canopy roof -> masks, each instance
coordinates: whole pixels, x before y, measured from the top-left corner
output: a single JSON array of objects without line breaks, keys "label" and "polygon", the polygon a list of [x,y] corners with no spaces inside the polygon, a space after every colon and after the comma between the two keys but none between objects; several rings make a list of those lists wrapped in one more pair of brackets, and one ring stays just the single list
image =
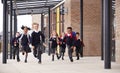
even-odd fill
[{"label": "canopy roof", "polygon": [[[64,0],[14,0],[12,1],[13,5],[13,9],[16,9],[17,10],[17,14],[19,15],[32,14],[37,14],[46,13],[50,10],[48,9],[51,8],[55,6]],[[7,1],[9,2],[7,2],[10,9],[10,0]]]}]

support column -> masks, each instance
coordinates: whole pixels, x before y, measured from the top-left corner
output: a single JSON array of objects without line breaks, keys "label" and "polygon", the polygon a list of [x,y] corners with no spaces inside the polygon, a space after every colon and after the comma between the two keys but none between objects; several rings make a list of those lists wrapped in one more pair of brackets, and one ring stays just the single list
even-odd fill
[{"label": "support column", "polygon": [[[57,7],[56,10],[56,16],[57,14],[56,23],[56,31],[59,37],[60,33],[60,27],[61,29],[60,24],[60,7]],[[59,52],[60,47],[58,45],[57,48],[57,53],[60,54],[60,50]]]},{"label": "support column", "polygon": [[101,60],[104,60],[104,48],[105,50],[104,46],[105,42],[104,44],[104,32],[105,28],[104,27],[103,28],[104,24],[103,20],[104,22],[103,17],[104,17],[103,14],[104,10],[103,9],[103,0],[101,0],[101,4],[102,8],[101,7],[102,11],[102,19],[101,32]]},{"label": "support column", "polygon": [[13,31],[12,33],[12,9],[13,9],[12,5],[13,7],[12,0],[10,0],[10,59],[12,59],[12,47],[11,43],[12,35]]},{"label": "support column", "polygon": [[[49,12],[48,17],[49,15],[48,22],[49,25],[48,26],[49,28],[48,27],[49,31],[49,39],[50,37],[50,28],[51,26],[50,17],[51,19],[50,14],[50,6],[49,8]],[[49,47],[48,55],[50,55],[50,41],[48,45]]]},{"label": "support column", "polygon": [[8,17],[7,10],[8,12],[7,4],[7,0],[3,0],[3,62],[2,60],[3,64],[6,64],[7,62],[7,56],[8,42]]},{"label": "support column", "polygon": [[105,48],[104,53],[105,53],[104,56],[104,68],[107,69],[111,69],[111,16],[112,4],[112,0],[103,0],[103,5],[104,3],[103,8],[104,13],[103,11],[104,18],[103,16],[104,28],[106,29],[104,31],[105,35],[104,33],[105,37],[104,40],[105,38],[104,45]]},{"label": "support column", "polygon": [[56,21],[56,31],[59,36],[60,34],[60,8],[58,6],[56,9],[57,18]]},{"label": "support column", "polygon": [[[80,20],[81,18],[80,23],[80,34],[81,36],[80,37],[83,42],[83,0],[80,0]],[[83,53],[83,47],[81,48],[82,50]]]},{"label": "support column", "polygon": [[1,3],[3,3],[3,0],[1,0]]},{"label": "support column", "polygon": [[62,4],[62,32],[64,32],[64,6]]},{"label": "support column", "polygon": [[14,11],[14,37],[17,31],[17,16],[15,8]]},{"label": "support column", "polygon": [[44,16],[42,12],[41,17],[41,31],[44,32]]}]

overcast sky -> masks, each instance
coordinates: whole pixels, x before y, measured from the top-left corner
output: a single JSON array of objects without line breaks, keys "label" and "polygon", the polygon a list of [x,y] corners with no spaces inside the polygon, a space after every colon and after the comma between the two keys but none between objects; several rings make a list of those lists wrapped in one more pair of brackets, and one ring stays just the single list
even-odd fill
[{"label": "overcast sky", "polygon": [[[23,24],[24,25],[31,27],[32,22],[32,18],[31,15],[21,15],[23,16],[19,16],[17,17],[18,21],[18,31],[21,31],[20,28]],[[0,1],[0,32],[2,32],[3,28],[3,13],[2,15],[3,11],[3,7],[1,3],[1,0]]]},{"label": "overcast sky", "polygon": [[1,2],[1,0],[0,1],[0,33],[2,30],[2,20],[3,22],[2,17],[3,17],[2,14],[3,13],[2,8],[3,8]]}]

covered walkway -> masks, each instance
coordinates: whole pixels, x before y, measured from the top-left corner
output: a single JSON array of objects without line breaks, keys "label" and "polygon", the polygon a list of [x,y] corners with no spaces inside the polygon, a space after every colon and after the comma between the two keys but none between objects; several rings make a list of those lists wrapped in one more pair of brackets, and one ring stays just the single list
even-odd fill
[{"label": "covered walkway", "polygon": [[[65,61],[59,61],[51,62],[51,58],[45,54],[43,56],[43,62],[42,64],[38,64],[34,58],[30,54],[28,61],[29,61],[28,63],[24,63],[21,58],[21,62],[19,62],[19,63],[13,60],[12,61],[12,56],[10,53],[10,59],[7,59],[8,45],[8,27],[10,27],[10,38],[12,38],[13,28],[14,30],[14,35],[17,31],[17,15],[32,14],[39,14],[46,13],[50,16],[48,17],[49,23],[48,21],[49,27],[49,38],[50,36],[50,18],[51,20],[50,14],[50,10],[58,4],[65,0],[2,0],[3,2],[3,39],[3,53],[2,58],[0,55],[0,60],[3,60],[1,61],[0,62],[0,73],[17,73],[15,72],[22,73],[49,73],[47,72],[54,73],[81,73],[79,72],[86,73],[116,73],[120,72],[119,67],[120,69],[120,65],[118,65],[115,63],[112,64],[112,70],[104,70],[103,67],[103,65],[105,69],[111,69],[111,36],[111,31],[110,27],[111,29],[110,23],[111,25],[110,19],[111,21],[110,14],[111,16],[111,11],[112,5],[111,7],[112,0],[103,0],[103,19],[103,23],[102,27],[104,28],[102,34],[105,34],[100,37],[104,38],[101,40],[103,46],[101,46],[102,52],[102,60],[104,56],[104,62],[103,60],[102,62],[100,57],[85,57],[78,61],[72,62],[74,63],[69,62],[68,57],[66,57]],[[80,31],[82,36],[81,37],[83,40],[83,0],[81,0],[81,7],[80,5],[81,11],[81,23],[80,25],[81,29]],[[10,26],[8,26],[8,14],[10,14]],[[14,26],[12,21],[13,17],[12,16],[14,16],[14,24]],[[14,28],[12,27],[13,25],[14,27]],[[104,55],[103,53],[104,50]],[[11,54],[11,51],[10,52]]]},{"label": "covered walkway", "polygon": [[84,57],[79,60],[78,59],[77,61],[75,56],[74,61],[73,63],[70,62],[68,57],[65,57],[65,60],[60,60],[62,59],[58,60],[56,58],[54,62],[51,61],[51,56],[46,55],[48,54],[44,54],[42,55],[43,61],[42,59],[42,64],[38,64],[37,62],[39,61],[33,57],[32,53],[30,53],[28,59],[28,63],[24,63],[24,56],[21,54],[20,53],[21,60],[22,61],[18,62],[15,60],[8,60],[8,63],[6,64],[2,64],[1,59],[2,59],[1,57],[1,53],[0,56],[0,73],[119,73],[120,71],[120,65],[113,62],[112,65],[112,69],[108,70],[107,70],[103,68],[103,61],[100,60],[100,57]]}]

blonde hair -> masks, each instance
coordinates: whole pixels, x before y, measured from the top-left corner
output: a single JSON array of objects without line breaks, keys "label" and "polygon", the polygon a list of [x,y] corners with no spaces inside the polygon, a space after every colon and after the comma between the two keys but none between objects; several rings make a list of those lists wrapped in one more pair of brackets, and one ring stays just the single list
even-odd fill
[{"label": "blonde hair", "polygon": [[34,23],[31,25],[40,25],[38,23]]}]

